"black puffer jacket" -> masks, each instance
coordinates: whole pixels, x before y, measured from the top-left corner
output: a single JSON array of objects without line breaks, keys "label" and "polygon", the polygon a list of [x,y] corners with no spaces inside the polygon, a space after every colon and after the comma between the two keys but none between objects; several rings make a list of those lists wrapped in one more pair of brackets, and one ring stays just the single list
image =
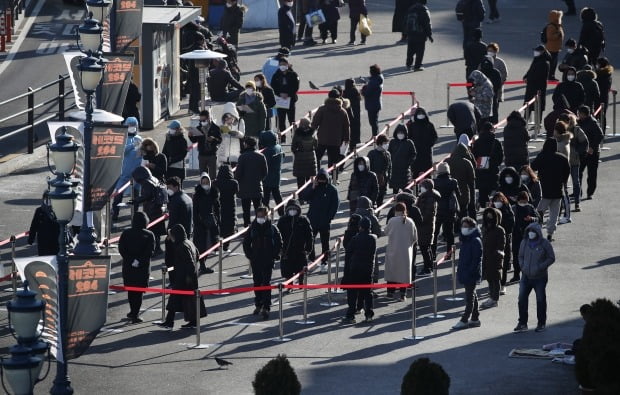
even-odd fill
[{"label": "black puffer jacket", "polygon": [[208,192],[204,190],[199,183],[195,188],[195,192],[192,199],[193,205],[194,242],[201,252],[207,249],[201,245],[205,240],[206,232],[210,231],[212,237],[216,238],[219,234],[220,221],[221,215],[219,191],[217,187],[211,186]]},{"label": "black puffer jacket", "polygon": [[33,217],[29,231],[28,243],[32,245],[36,237],[38,253],[39,256],[52,255],[58,254],[59,248],[59,238],[60,228],[55,215],[51,207],[45,204],[43,204],[36,209]]},{"label": "black puffer jacket", "polygon": [[[407,216],[413,220],[417,230],[421,228],[423,222],[422,215],[419,208],[415,204],[415,198],[412,193],[406,192],[402,192],[397,194],[395,198],[396,203],[402,202],[406,206],[407,212]],[[394,215],[395,207],[391,207],[386,216],[386,224]]]},{"label": "black puffer jacket", "polygon": [[243,243],[243,250],[246,258],[250,260],[253,270],[273,268],[275,259],[280,256],[282,248],[282,237],[277,227],[268,219],[264,224],[260,224],[254,219],[245,235]]},{"label": "black puffer jacket", "polygon": [[[357,157],[354,162],[354,170],[351,177],[348,190],[347,200],[356,200],[362,196],[369,198],[372,202],[376,201],[378,193],[378,182],[377,177],[374,173],[370,171],[370,160],[366,157]],[[365,170],[360,172],[357,166],[363,163],[365,166]]]},{"label": "black puffer jacket", "polygon": [[167,177],[177,176],[183,180],[185,177],[185,159],[188,153],[188,143],[183,133],[178,133],[173,135],[167,134],[166,136],[166,140],[163,147],[162,152],[167,158],[167,169],[166,171]]},{"label": "black puffer jacket", "polygon": [[[155,248],[155,236],[150,230],[146,229],[148,219],[145,213],[141,212],[136,212],[132,219],[132,226],[121,234],[118,246],[120,255],[123,259],[122,268],[122,272],[124,285],[128,286],[147,287],[149,278],[151,257]],[[138,261],[138,267],[133,266],[134,260]]]},{"label": "black puffer jacket", "polygon": [[346,283],[353,284],[367,284],[372,283],[372,279],[374,270],[376,249],[376,236],[372,234],[367,230],[362,230],[351,239],[345,251],[345,265],[347,272],[343,275],[346,279]]},{"label": "black puffer jacket", "polygon": [[229,165],[225,164],[220,166],[217,176],[212,185],[219,190],[220,204],[220,231],[223,236],[230,236],[234,231],[236,220],[236,204],[235,197],[239,189],[238,182],[234,179],[232,171]]},{"label": "black puffer jacket", "polygon": [[296,129],[292,142],[291,149],[294,155],[293,166],[293,175],[296,177],[311,177],[317,174],[317,163],[315,151],[317,147],[317,141],[313,134],[314,134],[314,130],[308,127]]},{"label": "black puffer jacket", "polygon": [[495,134],[490,132],[479,134],[479,138],[473,143],[472,151],[477,161],[482,157],[489,157],[489,165],[487,169],[476,169],[476,180],[477,186],[491,190],[496,187],[498,178],[499,168],[503,160],[504,155],[502,145],[496,138]]},{"label": "black puffer jacket", "polygon": [[561,199],[563,196],[563,187],[566,183],[570,174],[570,165],[567,157],[557,152],[557,143],[555,139],[547,138],[541,151],[531,163],[531,168],[538,172],[538,176],[540,180],[542,192],[542,198],[551,199]]},{"label": "black puffer jacket", "polygon": [[585,93],[582,84],[576,81],[568,81],[566,78],[568,71],[572,71],[572,73],[576,74],[575,68],[569,67],[565,73],[564,71],[563,81],[557,85],[555,89],[552,97],[554,102],[559,99],[560,96],[564,96],[569,104],[569,109],[574,113],[576,113],[579,107],[584,104],[585,97]]},{"label": "black puffer jacket", "polygon": [[505,159],[505,165],[519,169],[524,165],[529,164],[529,154],[527,144],[530,139],[526,122],[519,112],[514,111],[507,117],[507,123],[504,129],[504,136],[503,147]]},{"label": "black puffer jacket", "polygon": [[442,196],[433,188],[434,184],[431,180],[427,179],[422,181],[421,185],[428,189],[424,192],[419,194],[416,201],[416,205],[420,210],[422,217],[422,225],[418,229],[418,241],[420,245],[430,245],[433,243],[434,235],[434,227],[438,203]]},{"label": "black puffer jacket", "polygon": [[[151,222],[163,215],[163,210],[162,205],[156,203],[156,195],[158,191],[159,180],[152,176],[150,171],[148,168],[140,166],[133,171],[132,176],[135,181],[141,185],[140,196],[134,198],[134,211],[137,212],[140,204],[143,204],[143,210],[147,215],[150,222]],[[166,234],[166,230],[165,221],[162,221],[149,229],[157,236],[161,236]]]},{"label": "black puffer jacket", "polygon": [[[421,173],[431,168],[433,163],[433,157],[432,150],[437,141],[438,137],[434,124],[430,121],[427,113],[424,108],[419,107],[415,113],[414,120],[407,123],[408,137],[413,142],[416,152],[415,158],[412,165],[412,175],[414,179]],[[424,115],[424,119],[418,119],[418,115]]]},{"label": "black puffer jacket", "polygon": [[[520,192],[524,191],[530,194],[530,192],[527,186],[523,184],[519,174],[514,167],[506,167],[500,172],[499,179],[499,186],[498,191],[503,193],[508,199],[511,204],[515,204],[518,200],[518,196]],[[506,178],[512,178],[512,183],[510,184],[506,183]]]},{"label": "black puffer jacket", "polygon": [[487,208],[483,211],[482,230],[482,239],[483,247],[482,268],[484,277],[489,279],[494,277],[494,272],[501,269],[504,257],[503,252],[505,249],[505,243],[506,233],[501,224],[502,215],[500,211],[494,208]]},{"label": "black puffer jacket", "polygon": [[[407,130],[405,126],[400,124],[394,129],[393,137],[390,141],[388,149],[390,153],[392,162],[392,176],[390,180],[390,187],[396,189],[402,189],[408,184],[411,178],[411,165],[413,164],[416,157],[416,149],[414,143],[406,137],[407,135]],[[405,138],[401,140],[396,137],[400,133],[404,134]]]},{"label": "black puffer jacket", "polygon": [[591,70],[582,70],[577,73],[577,81],[583,86],[584,92],[584,105],[587,105],[594,113],[601,102],[601,94],[597,80],[596,81],[597,76],[595,72]]},{"label": "black puffer jacket", "polygon": [[[219,127],[213,122],[209,122],[206,126],[200,125],[196,128],[203,134],[198,136],[189,136],[190,141],[197,144],[199,155],[204,156],[215,156],[220,145],[222,141],[221,131]],[[207,137],[211,137],[213,139],[211,141],[207,141]]]},{"label": "black puffer jacket", "polygon": [[450,156],[446,161],[450,167],[452,177],[458,182],[459,190],[460,190],[459,203],[460,209],[463,210],[468,207],[469,203],[475,201],[475,171],[473,163],[475,163],[468,148],[463,144],[459,143],[454,148]]},{"label": "black puffer jacket", "polygon": [[169,220],[168,229],[170,229],[177,224],[181,224],[187,232],[188,237],[192,235],[193,229],[193,204],[191,198],[183,191],[179,190],[170,197],[167,207],[168,208]]},{"label": "black puffer jacket", "polygon": [[453,217],[458,213],[453,210],[452,211],[450,202],[453,194],[457,200],[460,198],[460,190],[457,181],[448,174],[444,173],[437,176],[437,177],[434,181],[434,187],[439,193],[441,197],[438,203],[437,214],[438,219],[448,219]]},{"label": "black puffer jacket", "polygon": [[[281,269],[284,278],[289,278],[302,270],[304,266],[308,264],[308,257],[312,250],[313,246],[313,235],[311,226],[307,217],[301,214],[301,208],[297,200],[291,200],[286,207],[287,212],[285,216],[281,217],[278,222],[277,227],[282,237],[282,246]],[[297,214],[293,216],[288,215],[288,209],[293,209],[297,210]]]},{"label": "black puffer jacket", "polygon": [[240,199],[251,198],[261,198],[263,193],[262,182],[266,177],[268,171],[266,157],[261,153],[256,151],[254,147],[244,149],[239,157],[237,166],[234,172],[235,178],[239,183],[239,191],[238,195]]},{"label": "black puffer jacket", "polygon": [[392,164],[390,152],[385,150],[381,147],[377,147],[369,152],[368,156],[370,164],[370,170],[375,173],[377,177],[379,186],[386,186],[388,182],[391,178],[392,168]]}]

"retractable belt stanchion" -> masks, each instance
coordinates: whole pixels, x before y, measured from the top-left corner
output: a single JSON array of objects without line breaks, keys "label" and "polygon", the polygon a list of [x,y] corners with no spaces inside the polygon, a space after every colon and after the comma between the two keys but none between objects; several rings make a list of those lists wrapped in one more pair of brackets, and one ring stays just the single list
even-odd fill
[{"label": "retractable belt stanchion", "polygon": [[[196,317],[195,315],[196,342],[194,345],[188,344],[187,347],[189,349],[204,349],[209,348],[209,344],[201,344],[201,326],[200,319],[201,321],[200,312],[200,303],[201,297],[199,288],[198,287],[194,290],[195,304],[195,311]],[[195,273],[198,278],[199,272],[199,261],[196,261],[195,266]]]},{"label": "retractable belt stanchion", "polygon": [[534,105],[534,139],[531,140],[534,142],[542,142],[545,140],[540,138],[540,131],[542,119],[541,98],[540,91],[538,91],[536,95],[536,99]]},{"label": "retractable belt stanchion", "polygon": [[[163,291],[161,294],[161,319],[160,323],[161,323],[165,322],[166,308],[166,295]],[[166,266],[162,263],[161,272],[161,278],[162,280],[161,285],[162,289],[166,289],[166,276],[167,270]]]},{"label": "retractable belt stanchion", "polygon": [[[338,240],[336,244],[336,271],[334,283],[337,287],[340,283],[339,278],[340,263],[341,245],[341,240]],[[338,287],[334,288],[333,293],[337,294],[341,294],[346,292],[345,290]]]},{"label": "retractable belt stanchion", "polygon": [[411,313],[412,319],[411,317],[412,324],[411,328],[412,332],[411,331],[411,336],[406,336],[402,339],[409,340],[421,340],[425,338],[422,336],[416,336],[416,293],[415,282],[412,282],[411,285]]},{"label": "retractable belt stanchion", "polygon": [[455,257],[456,251],[455,246],[452,246],[451,255],[452,280],[452,296],[445,299],[448,301],[461,301],[464,299],[460,297],[456,297],[456,268]]},{"label": "retractable belt stanchion", "polygon": [[17,269],[15,263],[16,254],[15,249],[16,239],[15,235],[11,235],[10,237],[11,249],[11,264],[12,266],[11,273],[13,292],[13,297],[16,297],[17,289],[17,276],[18,274]]},{"label": "retractable belt stanchion", "polygon": [[447,83],[446,94],[446,121],[445,125],[440,125],[440,128],[449,128],[451,127],[448,115],[448,109],[450,105],[450,83]]},{"label": "retractable belt stanchion", "polygon": [[272,340],[276,342],[287,342],[291,340],[292,339],[284,337],[283,318],[283,290],[284,286],[282,282],[278,283],[279,302],[278,306],[279,312],[279,336],[273,339]]},{"label": "retractable belt stanchion", "polygon": [[[438,284],[437,273],[438,261],[435,260],[434,264],[433,277],[433,315],[428,316],[427,318],[436,319],[446,318],[444,317],[446,316],[438,314],[438,300],[437,296],[438,292]],[[443,262],[443,259],[439,260]]]},{"label": "retractable belt stanchion", "polygon": [[132,218],[135,213],[135,207],[133,203],[133,202],[135,199],[135,192],[133,179],[134,178],[130,179],[130,186],[129,186],[131,189],[130,193],[131,199],[132,204],[130,204],[130,210]]},{"label": "retractable belt stanchion", "polygon": [[[307,294],[308,290],[307,287],[303,287],[303,320],[295,321],[296,324],[305,325],[310,325],[315,323],[315,321],[309,320],[308,321],[307,314]],[[307,266],[304,266],[303,271],[304,278],[303,282],[303,286],[307,286],[308,268]]]},{"label": "retractable belt stanchion", "polygon": [[105,211],[105,218],[106,216],[105,225],[105,235],[104,237],[105,255],[109,255],[109,243],[111,232],[111,226],[112,224],[110,212],[110,206],[111,204],[109,200],[106,202]]},{"label": "retractable belt stanchion", "polygon": [[[327,289],[327,302],[323,302],[322,301],[321,306],[330,307],[338,306],[340,304],[332,301],[331,295],[332,291],[330,286]],[[331,253],[328,258],[328,269],[327,273],[328,277],[328,285],[332,286],[332,280],[331,273],[333,256]]]},{"label": "retractable belt stanchion", "polygon": [[616,136],[616,104],[617,90],[612,90],[613,101],[612,114],[612,118],[613,136]]},{"label": "retractable belt stanchion", "polygon": [[[220,237],[218,241],[219,242],[218,251],[218,289],[222,289],[223,287],[223,245],[222,240]],[[224,292],[226,293],[220,293],[217,295],[229,295],[229,293]],[[207,259],[206,256],[205,259]]]}]

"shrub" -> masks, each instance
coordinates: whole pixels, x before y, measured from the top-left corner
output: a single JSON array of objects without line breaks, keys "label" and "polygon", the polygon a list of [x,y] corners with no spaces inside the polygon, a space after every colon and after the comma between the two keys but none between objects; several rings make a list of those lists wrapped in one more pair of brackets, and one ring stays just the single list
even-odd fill
[{"label": "shrub", "polygon": [[401,395],[449,395],[450,378],[441,365],[430,361],[428,358],[419,358],[411,364],[409,369],[403,378],[401,389]]},{"label": "shrub", "polygon": [[285,355],[282,354],[271,360],[263,367],[257,371],[255,379],[252,383],[253,388],[256,395],[299,395],[301,392],[301,385],[295,372]]}]

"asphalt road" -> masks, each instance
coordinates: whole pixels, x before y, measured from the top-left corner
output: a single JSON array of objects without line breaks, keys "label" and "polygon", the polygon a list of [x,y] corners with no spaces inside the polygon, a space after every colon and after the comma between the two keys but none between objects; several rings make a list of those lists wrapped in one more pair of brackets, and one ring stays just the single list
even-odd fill
[{"label": "asphalt road", "polygon": [[[426,338],[415,343],[402,339],[411,333],[410,305],[385,299],[383,290],[375,301],[375,319],[372,324],[343,327],[339,322],[345,311],[343,294],[333,297],[341,305],[329,308],[321,305],[327,299],[322,291],[309,291],[308,316],[317,323],[306,327],[294,323],[302,315],[302,292],[284,296],[284,332],[291,342],[277,343],[271,340],[278,335],[277,306],[267,322],[253,317],[250,293],[206,298],[209,315],[202,323],[202,342],[211,345],[207,350],[188,350],[186,346],[195,342],[193,332],[177,328],[172,332],[161,331],[151,324],[161,316],[160,295],[147,295],[143,305],[144,324],[128,325],[122,320],[128,310],[124,293],[110,295],[107,325],[87,353],[70,364],[70,375],[77,393],[166,393],[249,394],[255,371],[280,352],[288,355],[306,394],[396,394],[410,362],[424,355],[442,364],[451,378],[451,394],[578,394],[572,367],[543,360],[507,358],[511,348],[535,348],[554,341],[572,342],[583,330],[578,306],[603,296],[618,301],[618,230],[614,220],[620,213],[616,200],[617,184],[620,178],[614,164],[619,158],[620,142],[609,132],[599,171],[599,186],[594,199],[582,203],[582,213],[573,213],[573,223],[559,226],[554,244],[557,260],[551,269],[548,289],[548,331],[541,333],[512,334],[517,318],[517,286],[510,286],[507,295],[500,298],[500,306],[481,313],[482,328],[456,332],[449,330],[463,311],[463,302],[447,302],[446,297],[451,296],[451,270],[448,264],[438,270],[440,320],[425,318],[432,313],[432,282],[423,280],[417,290],[417,334]],[[428,44],[423,73],[407,73],[404,69],[405,47],[393,44],[399,36],[391,32],[392,2],[383,0],[369,5],[370,16],[374,21],[375,32],[364,46],[348,47],[348,21],[344,9],[338,44],[295,49],[291,60],[306,89],[308,79],[325,89],[351,76],[367,75],[368,64],[380,63],[386,77],[385,90],[414,90],[421,105],[428,109],[436,126],[445,124],[446,83],[464,81],[464,66],[461,57],[461,29],[453,15],[453,1],[439,0],[432,2],[435,44]],[[549,4],[531,0],[499,1],[502,23],[484,26],[485,40],[500,42],[500,55],[507,61],[511,79],[520,79],[530,63],[531,48],[537,44],[539,33],[545,23]],[[0,240],[26,229],[48,176],[43,159],[18,172],[0,179]],[[245,81],[259,70],[265,58],[277,52],[277,31],[261,31],[241,34],[240,59]],[[608,0],[595,2],[610,41],[607,55],[614,61],[620,51],[614,38],[620,36],[615,2]],[[233,253],[223,259],[224,287],[251,285],[240,277],[248,267],[237,243],[232,243]],[[381,124],[387,123],[410,105],[407,97],[385,97]],[[500,108],[502,118],[522,104],[523,88],[507,88],[507,100]],[[435,153],[435,161],[451,150],[454,140],[451,128],[438,129],[441,138]],[[342,235],[348,216],[348,206],[345,201],[333,226],[332,236]],[[14,341],[6,332],[6,312],[0,310],[0,353]],[[284,167],[283,189],[288,197],[294,186],[290,154]],[[320,104],[325,96],[302,96],[298,105],[300,114]],[[218,273],[200,277],[201,289],[218,288]],[[564,24],[568,36],[577,37],[579,21],[567,17]],[[117,254],[113,256],[112,284],[122,284]],[[220,356],[235,363],[227,370],[218,370],[213,356]],[[152,263],[153,286],[161,286],[159,271],[160,259]],[[37,385],[36,394],[49,392],[52,377]],[[165,130],[160,128],[142,134],[162,141]],[[345,196],[349,173],[344,173],[339,188],[341,199]],[[311,274],[309,283],[326,283],[326,274]],[[116,232],[128,225],[127,211],[123,211]],[[18,256],[31,254],[22,241],[18,243]],[[185,190],[191,191],[198,175],[192,173]],[[451,100],[464,96],[464,91],[452,89]],[[371,135],[364,117],[363,141]],[[1,258],[6,265],[9,251],[3,247]],[[217,260],[210,258],[207,263],[217,271]],[[542,143],[534,143],[531,153],[538,153]],[[534,296],[530,298],[530,315],[534,314]],[[487,290],[484,283],[478,291],[483,298]],[[563,8],[563,2],[555,1],[552,6]],[[11,296],[6,291],[0,295],[6,300]],[[274,270],[274,282],[280,273]]]}]

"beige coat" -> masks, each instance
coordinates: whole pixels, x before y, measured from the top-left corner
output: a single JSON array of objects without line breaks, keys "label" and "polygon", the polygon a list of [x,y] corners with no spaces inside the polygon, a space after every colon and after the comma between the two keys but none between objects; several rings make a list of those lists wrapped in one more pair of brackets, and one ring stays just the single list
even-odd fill
[{"label": "beige coat", "polygon": [[389,220],[385,229],[385,233],[388,237],[388,243],[386,247],[385,270],[384,275],[386,281],[400,283],[411,283],[411,267],[414,251],[414,246],[417,242],[417,231],[414,223],[410,218],[406,218],[403,224],[403,216],[396,216]]}]

